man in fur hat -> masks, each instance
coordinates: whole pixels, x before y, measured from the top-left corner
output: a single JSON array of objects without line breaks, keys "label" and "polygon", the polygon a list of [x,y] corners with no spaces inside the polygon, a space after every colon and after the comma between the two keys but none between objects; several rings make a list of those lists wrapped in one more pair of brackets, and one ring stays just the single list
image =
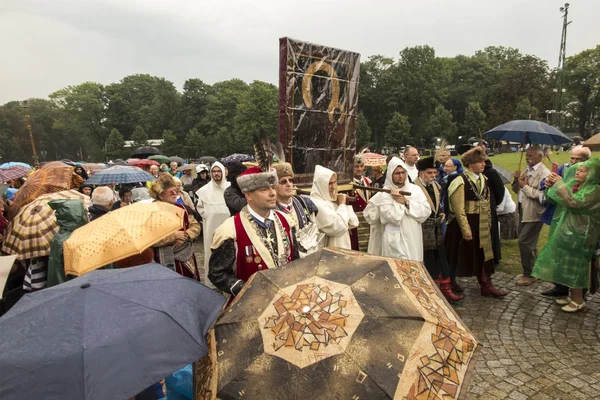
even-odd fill
[{"label": "man in fur hat", "polygon": [[257,271],[280,266],[299,258],[294,229],[283,214],[275,210],[277,198],[275,188],[277,184],[277,175],[275,171],[264,172],[258,167],[252,167],[243,172],[237,179],[237,183],[247,199],[248,204],[237,214],[227,219],[214,233],[212,242],[208,276],[211,282],[220,290],[234,296],[239,293],[247,280]]},{"label": "man in fur hat", "polygon": [[[273,166],[277,174],[278,180],[276,187],[277,203],[277,210],[286,215],[291,224],[296,227],[296,237],[299,247],[300,256],[306,255],[318,249],[318,243],[315,239],[312,243],[309,239],[319,233],[317,227],[311,227],[318,212],[317,207],[308,196],[293,195],[294,187],[293,181],[294,175],[292,164],[285,162],[274,163]],[[305,237],[308,232],[309,236]]]},{"label": "man in fur hat", "polygon": [[442,224],[445,218],[445,214],[440,206],[440,197],[441,187],[436,180],[437,168],[439,164],[434,161],[434,157],[421,158],[417,163],[417,168],[419,171],[419,177],[414,181],[415,185],[421,188],[431,209],[431,213],[428,219],[421,224],[423,235],[424,263],[429,273],[436,283],[445,297],[449,301],[457,301],[462,300],[464,296],[454,294],[451,288],[449,268],[445,248],[443,241]]},{"label": "man in fur hat", "polygon": [[[367,205],[370,196],[369,192],[361,189],[356,189],[351,197],[350,195],[348,200],[359,220],[359,226],[350,230],[351,248],[353,250],[367,252],[369,239],[369,225],[363,216],[363,212]],[[360,186],[371,186],[371,180],[363,175],[365,170],[364,158],[361,153],[354,158],[353,183]]]}]

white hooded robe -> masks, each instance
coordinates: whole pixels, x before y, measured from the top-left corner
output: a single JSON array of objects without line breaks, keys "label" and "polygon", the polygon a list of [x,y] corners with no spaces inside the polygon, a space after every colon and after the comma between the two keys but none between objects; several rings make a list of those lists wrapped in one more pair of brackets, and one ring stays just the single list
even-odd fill
[{"label": "white hooded robe", "polygon": [[212,164],[210,171],[215,167],[221,168],[223,177],[221,183],[217,185],[213,179],[196,192],[198,199],[197,210],[202,218],[203,224],[204,258],[204,280],[201,282],[208,286],[212,286],[208,278],[208,268],[211,251],[212,238],[215,230],[226,220],[230,217],[229,210],[225,203],[224,194],[225,189],[230,186],[230,182],[226,180],[225,173],[225,168],[219,161]]},{"label": "white hooded robe", "polygon": [[[371,226],[371,233],[369,250],[370,254],[409,260],[423,261],[423,240],[421,224],[427,220],[431,213],[431,208],[421,188],[408,182],[408,176],[401,190],[412,194],[408,197],[409,207],[396,202],[389,193],[380,192],[371,198],[363,214]],[[384,188],[391,189],[400,189],[393,182],[393,173],[398,166],[406,169],[404,162],[395,156],[389,163]]]},{"label": "white hooded robe", "polygon": [[344,249],[351,249],[351,245],[349,229],[358,227],[359,223],[358,219],[351,206],[347,205],[338,205],[336,201],[337,199],[337,189],[335,196],[331,196],[329,192],[329,182],[334,172],[324,167],[317,165],[314,173],[312,189],[310,197],[318,208],[318,213],[315,220],[318,229],[327,236],[326,247],[336,247]]}]

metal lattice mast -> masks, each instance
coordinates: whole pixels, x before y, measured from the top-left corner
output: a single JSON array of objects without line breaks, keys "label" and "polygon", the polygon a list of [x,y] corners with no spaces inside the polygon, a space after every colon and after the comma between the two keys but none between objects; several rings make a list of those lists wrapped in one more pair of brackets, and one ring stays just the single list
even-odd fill
[{"label": "metal lattice mast", "polygon": [[554,90],[553,120],[553,124],[556,125],[560,118],[560,113],[562,110],[562,99],[564,91],[564,84],[563,69],[566,56],[567,28],[571,21],[568,21],[568,10],[570,5],[569,3],[565,3],[564,7],[559,7],[563,17],[563,24],[558,64],[556,72],[556,81]]}]

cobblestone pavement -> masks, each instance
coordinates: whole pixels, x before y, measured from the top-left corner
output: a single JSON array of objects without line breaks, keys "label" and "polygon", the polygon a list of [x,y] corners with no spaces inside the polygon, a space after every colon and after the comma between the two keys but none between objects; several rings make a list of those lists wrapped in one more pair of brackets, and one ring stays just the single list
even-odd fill
[{"label": "cobblestone pavement", "polygon": [[541,292],[551,287],[548,283],[537,282],[527,287],[515,286],[516,277],[497,272],[494,277],[494,285],[509,292],[503,300],[485,298],[479,295],[476,279],[459,280],[465,291],[466,297],[455,309],[483,346],[478,355],[466,399],[497,399],[591,399],[600,397],[600,307],[600,296],[588,297],[587,307],[582,312],[571,314],[563,312],[553,299],[542,296]]},{"label": "cobblestone pavement", "polygon": [[[497,272],[494,277],[494,285],[509,292],[505,299],[491,299],[480,296],[477,281],[473,279],[459,279],[460,284],[465,288],[465,299],[455,305],[456,311],[481,343],[466,398],[487,400],[504,399],[533,399],[537,400],[560,399],[595,399],[600,397],[600,296],[589,297],[585,311],[573,314],[564,313],[552,298],[541,296],[541,292],[552,286],[546,283],[537,282],[527,287],[515,286],[516,277]],[[201,242],[197,241],[195,246],[198,264],[203,270],[203,252]]]}]

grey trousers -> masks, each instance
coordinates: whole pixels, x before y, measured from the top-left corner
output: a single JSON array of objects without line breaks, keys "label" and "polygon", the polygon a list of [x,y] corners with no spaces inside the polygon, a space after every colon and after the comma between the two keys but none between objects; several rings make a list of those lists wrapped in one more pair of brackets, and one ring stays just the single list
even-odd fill
[{"label": "grey trousers", "polygon": [[519,231],[518,242],[523,270],[523,275],[526,277],[531,277],[531,273],[538,256],[537,244],[544,223],[537,221],[539,222],[521,222],[519,225]]}]

